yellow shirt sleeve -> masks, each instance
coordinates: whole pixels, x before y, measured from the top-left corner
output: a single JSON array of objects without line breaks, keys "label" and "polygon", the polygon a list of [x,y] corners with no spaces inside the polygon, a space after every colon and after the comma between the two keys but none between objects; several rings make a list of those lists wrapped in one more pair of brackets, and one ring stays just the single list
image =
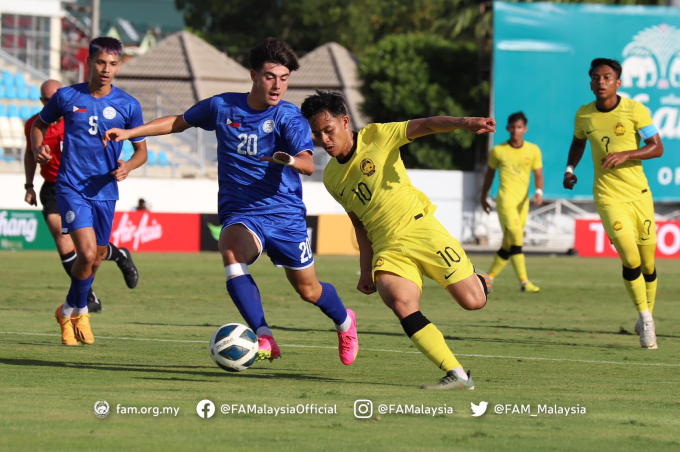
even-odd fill
[{"label": "yellow shirt sleeve", "polygon": [[542,162],[542,155],[539,147],[537,145],[535,148],[536,151],[533,160],[531,168],[534,170],[540,169],[543,167]]},{"label": "yellow shirt sleeve", "polygon": [[636,102],[632,118],[636,131],[640,130],[654,123],[646,107],[642,103]]},{"label": "yellow shirt sleeve", "polygon": [[582,126],[580,117],[580,113],[581,109],[579,109],[576,114],[575,118],[574,135],[577,138],[581,139],[585,139],[587,138]]},{"label": "yellow shirt sleeve", "polygon": [[408,124],[408,120],[404,122],[373,124],[374,128],[372,140],[379,148],[388,153],[398,149],[402,146],[411,142],[407,137],[406,132]]},{"label": "yellow shirt sleeve", "polygon": [[497,151],[497,147],[493,147],[491,151],[489,157],[488,166],[495,170],[496,169],[498,168],[499,164],[498,154]]}]

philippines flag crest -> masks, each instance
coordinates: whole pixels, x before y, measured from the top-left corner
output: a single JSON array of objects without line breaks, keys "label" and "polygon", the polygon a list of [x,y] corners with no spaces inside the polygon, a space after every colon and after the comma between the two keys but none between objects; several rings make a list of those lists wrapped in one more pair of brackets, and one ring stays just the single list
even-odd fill
[{"label": "philippines flag crest", "polygon": [[76,113],[87,113],[87,109],[85,108],[80,108],[74,105],[73,108],[73,112]]},{"label": "philippines flag crest", "polygon": [[232,121],[228,117],[227,121],[227,125],[231,127],[239,128],[240,127],[240,123],[236,123]]}]

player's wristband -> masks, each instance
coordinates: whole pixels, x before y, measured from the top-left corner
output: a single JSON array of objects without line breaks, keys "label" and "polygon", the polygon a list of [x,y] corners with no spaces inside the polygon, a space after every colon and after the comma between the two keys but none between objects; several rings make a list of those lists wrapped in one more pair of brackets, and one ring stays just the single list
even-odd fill
[{"label": "player's wristband", "polygon": [[574,167],[570,165],[568,165],[565,172],[568,173],[573,173],[574,171]]},{"label": "player's wristband", "polygon": [[543,190],[539,188],[535,190],[535,194],[538,195],[543,196]]},{"label": "player's wristband", "polygon": [[273,157],[275,162],[284,165],[293,167],[292,166],[294,165],[295,159],[293,156],[290,156],[290,160],[287,162],[280,160],[275,157]]},{"label": "player's wristband", "polygon": [[30,189],[34,188],[34,184],[30,183],[26,183],[25,185],[24,183],[24,188],[26,189]]}]

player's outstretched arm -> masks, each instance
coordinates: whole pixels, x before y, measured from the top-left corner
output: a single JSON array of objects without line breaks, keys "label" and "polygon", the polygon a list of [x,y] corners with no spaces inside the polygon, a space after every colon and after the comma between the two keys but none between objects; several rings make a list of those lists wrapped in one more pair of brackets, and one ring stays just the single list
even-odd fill
[{"label": "player's outstretched arm", "polygon": [[38,116],[34,122],[31,131],[31,148],[36,162],[41,165],[48,163],[52,158],[50,147],[43,144],[44,137],[49,126],[50,125],[46,123]]},{"label": "player's outstretched arm", "polygon": [[602,163],[601,167],[604,169],[613,169],[628,160],[647,160],[661,157],[663,155],[664,149],[661,139],[658,133],[657,134],[645,140],[645,146],[636,150],[627,151],[609,154],[606,158],[602,159]]},{"label": "player's outstretched arm", "polygon": [[354,227],[357,240],[360,252],[360,264],[361,274],[357,289],[364,294],[371,294],[376,292],[376,288],[373,280],[372,271],[373,251],[371,242],[364,226],[358,217],[353,212],[347,212],[350,218]]},{"label": "player's outstretched arm", "polygon": [[445,116],[435,116],[435,117],[415,119],[409,121],[406,132],[407,138],[410,140],[429,135],[450,132],[460,129],[467,130],[479,134],[494,132],[496,123],[494,119],[490,118],[486,118],[470,117],[460,118]]},{"label": "player's outstretched arm", "polygon": [[260,157],[261,161],[289,166],[296,171],[301,174],[308,176],[313,175],[315,168],[313,156],[310,152],[304,151],[294,157],[284,152],[275,152],[272,157]]},{"label": "player's outstretched arm", "polygon": [[489,191],[492,185],[495,175],[495,169],[489,166],[486,173],[485,178],[482,189],[481,198],[481,204],[483,209],[486,213],[490,213],[492,209],[488,202],[488,197]]},{"label": "player's outstretched arm", "polygon": [[147,143],[146,140],[132,143],[134,150],[133,156],[126,162],[123,160],[118,160],[119,168],[112,173],[118,182],[125,180],[130,172],[144,164],[147,160],[148,155],[147,148]]},{"label": "player's outstretched arm", "polygon": [[567,165],[567,170],[564,175],[563,186],[567,189],[572,190],[574,186],[577,182],[577,178],[573,172],[583,156],[587,141],[586,137],[582,139],[574,136],[570,147]]},{"label": "player's outstretched arm", "polygon": [[117,142],[142,137],[165,135],[173,133],[179,133],[184,131],[191,127],[184,119],[182,115],[173,115],[159,118],[138,127],[131,129],[123,129],[115,128],[107,130],[104,134],[103,139],[103,143],[106,148],[107,141],[113,141]]}]

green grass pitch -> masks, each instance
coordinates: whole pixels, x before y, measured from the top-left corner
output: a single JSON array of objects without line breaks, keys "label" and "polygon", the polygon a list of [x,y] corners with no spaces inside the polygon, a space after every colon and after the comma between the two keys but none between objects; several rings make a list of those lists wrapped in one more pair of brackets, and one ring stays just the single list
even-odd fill
[{"label": "green grass pitch", "polygon": [[[520,294],[511,266],[497,279],[495,291],[483,311],[465,312],[435,283],[426,280],[420,309],[440,329],[464,367],[471,370],[477,385],[476,391],[423,392],[419,385],[436,382],[442,373],[414,349],[396,319],[376,295],[366,296],[356,291],[358,258],[316,257],[319,279],[333,283],[347,306],[357,311],[361,350],[354,366],[342,366],[337,355],[337,337],[330,322],[319,310],[297,298],[283,274],[264,258],[250,268],[260,287],[268,320],[282,349],[283,358],[234,375],[221,371],[210,359],[207,342],[219,324],[243,321],[227,295],[218,254],[139,254],[134,257],[142,278],[137,289],[128,291],[115,264],[103,263],[94,286],[105,312],[91,316],[96,345],[67,348],[61,344],[53,314],[65,297],[69,283],[54,252],[0,253],[0,261],[0,450],[33,451],[204,451],[208,450],[281,451],[456,451],[679,451],[680,439],[680,261],[658,261],[659,290],[655,312],[659,351],[642,350],[633,329],[636,313],[624,289],[618,260],[527,257],[528,273],[541,288],[541,294]],[[266,404],[273,407],[313,404],[337,407],[337,414],[268,415],[219,413],[221,404]],[[586,407],[586,414],[555,415],[494,414],[497,405],[530,405],[534,414],[540,405]],[[450,407],[453,413],[433,416],[377,413],[380,404]],[[117,405],[127,407],[180,407],[178,415],[119,414]],[[375,414],[369,419],[355,419],[353,412],[356,399],[372,399]],[[217,404],[217,412],[210,420],[198,417],[195,405],[204,398]],[[98,400],[108,401],[112,411],[106,419],[95,418],[93,407]],[[471,417],[470,403],[489,402],[487,413],[480,417]],[[486,270],[492,256],[472,256],[473,263]]]}]

